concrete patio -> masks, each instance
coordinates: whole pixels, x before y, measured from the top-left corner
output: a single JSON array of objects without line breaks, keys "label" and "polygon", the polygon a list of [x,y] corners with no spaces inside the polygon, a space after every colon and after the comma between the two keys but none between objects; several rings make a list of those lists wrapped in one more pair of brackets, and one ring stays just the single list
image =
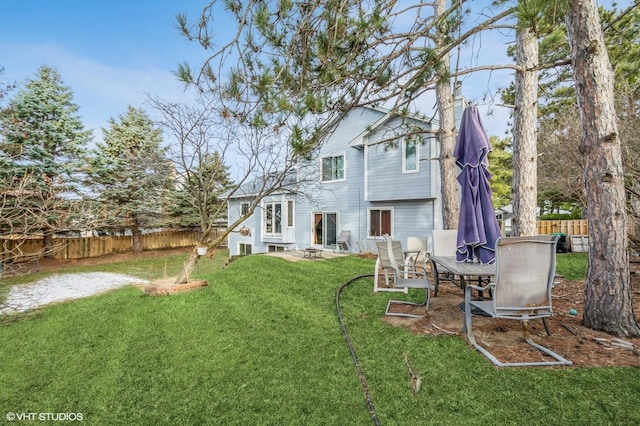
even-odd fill
[{"label": "concrete patio", "polygon": [[279,257],[288,261],[294,262],[303,261],[318,261],[332,259],[340,257],[348,256],[350,254],[338,253],[335,252],[331,249],[324,249],[321,253],[317,253],[317,257],[305,257],[305,253],[304,250],[290,250],[277,252],[273,252],[265,253],[265,255],[276,257]]}]

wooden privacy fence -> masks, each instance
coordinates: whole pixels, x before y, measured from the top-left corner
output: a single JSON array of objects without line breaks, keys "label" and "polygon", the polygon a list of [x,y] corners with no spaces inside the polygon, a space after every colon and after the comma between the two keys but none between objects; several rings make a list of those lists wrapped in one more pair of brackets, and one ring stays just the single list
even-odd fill
[{"label": "wooden privacy fence", "polygon": [[[132,236],[101,236],[99,237],[59,238],[54,238],[54,244],[55,248],[52,254],[54,259],[81,259],[131,251],[132,245]],[[150,250],[191,246],[197,243],[198,233],[194,231],[163,231],[155,233],[143,234],[141,238],[143,250]],[[37,258],[43,251],[43,239],[14,240],[2,240],[0,260],[16,260],[32,258]]]},{"label": "wooden privacy fence", "polygon": [[563,233],[567,235],[567,237],[574,235],[588,236],[588,225],[586,219],[582,219],[580,220],[545,220],[537,222],[537,234],[544,234]]}]

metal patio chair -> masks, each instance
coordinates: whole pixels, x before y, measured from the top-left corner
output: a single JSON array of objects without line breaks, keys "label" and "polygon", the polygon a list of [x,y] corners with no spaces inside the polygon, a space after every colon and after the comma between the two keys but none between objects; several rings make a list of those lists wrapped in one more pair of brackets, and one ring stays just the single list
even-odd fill
[{"label": "metal patio chair", "polygon": [[335,252],[343,253],[347,253],[351,252],[351,245],[349,241],[351,232],[349,231],[342,231],[337,239],[336,244]]},{"label": "metal patio chair", "polygon": [[[387,240],[376,242],[378,252],[378,256],[375,264],[374,287],[374,292],[399,292],[408,293],[408,288],[398,288],[394,286],[390,286],[390,281],[389,277],[393,277],[394,272],[391,263],[390,258],[387,252]],[[395,259],[403,259],[404,263],[404,255],[400,241],[392,241],[392,249]],[[385,287],[381,287],[379,282],[381,273],[383,275],[385,283]]]},{"label": "metal patio chair", "polygon": [[428,252],[427,248],[428,242],[428,237],[407,237],[407,262],[415,265],[418,264],[421,266],[426,268],[426,264],[428,259]]},{"label": "metal patio chair", "polygon": [[[397,258],[398,253],[403,260],[402,253],[403,253],[401,243],[397,241],[392,241],[389,236],[385,236],[385,241],[377,242],[378,254],[381,264],[389,264],[389,268],[393,274],[394,288],[406,290],[415,288],[425,290],[426,294],[426,299],[424,303],[417,303],[405,301],[393,300],[389,300],[384,315],[416,318],[421,318],[425,316],[429,309],[431,293],[433,286],[424,267],[419,265],[403,264],[398,262]],[[390,310],[393,305],[416,306],[425,306],[425,314],[419,315],[401,312],[391,312]]]},{"label": "metal patio chair", "polygon": [[[431,254],[432,256],[455,257],[457,248],[457,229],[451,230],[433,230],[432,234],[433,250]],[[430,261],[432,271],[436,297],[438,290],[440,281],[448,281],[457,285],[458,281],[456,280],[455,275],[442,266],[438,267],[433,261]]]},{"label": "metal patio chair", "polygon": [[[551,290],[554,282],[557,236],[537,236],[535,237],[515,237],[499,238],[496,243],[496,275],[494,281],[485,286],[468,285],[465,290],[464,310],[465,314],[464,329],[471,344],[497,366],[533,366],[572,365],[570,361],[532,340],[529,334],[528,321],[536,319],[545,319],[553,314]],[[472,309],[478,309],[492,318],[517,320],[522,322],[524,341],[554,359],[549,361],[509,363],[500,361],[474,339],[472,327]],[[490,290],[493,296],[491,300],[471,300],[471,290]]]}]

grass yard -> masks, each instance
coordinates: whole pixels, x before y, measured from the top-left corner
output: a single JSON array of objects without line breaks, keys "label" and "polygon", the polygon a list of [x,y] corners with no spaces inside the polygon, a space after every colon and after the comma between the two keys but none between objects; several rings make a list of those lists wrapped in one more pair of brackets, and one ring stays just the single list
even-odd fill
[{"label": "grass yard", "polygon": [[[52,306],[1,323],[0,334],[0,419],[7,413],[82,413],[85,424],[102,424],[340,425],[366,425],[372,423],[357,375],[337,319],[335,303],[336,288],[352,277],[373,272],[374,260],[351,257],[323,261],[291,263],[278,258],[257,255],[240,258],[220,272],[222,261],[203,260],[196,274],[209,280],[209,287],[167,297],[145,296],[138,288],[126,288],[89,298]],[[390,293],[373,293],[370,279],[360,279],[344,289],[340,296],[343,315],[365,375],[380,424],[389,425],[435,424],[439,425],[510,424],[517,425],[640,424],[640,370],[635,368],[497,369],[459,337],[424,337],[381,321]],[[174,256],[167,259],[157,258],[144,262],[101,265],[90,269],[123,272],[147,278],[176,272],[184,257]],[[422,381],[421,390],[414,395],[409,384],[405,355]]]},{"label": "grass yard", "polygon": [[588,261],[588,253],[562,253],[556,255],[556,271],[567,279],[570,280],[584,280],[586,276],[586,272]]}]

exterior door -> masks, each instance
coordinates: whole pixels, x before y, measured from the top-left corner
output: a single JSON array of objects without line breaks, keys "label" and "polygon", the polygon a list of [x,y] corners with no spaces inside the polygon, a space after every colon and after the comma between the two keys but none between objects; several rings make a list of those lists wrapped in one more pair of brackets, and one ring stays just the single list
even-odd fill
[{"label": "exterior door", "polygon": [[337,213],[333,212],[325,212],[321,213],[314,213],[314,245],[321,245],[324,247],[334,247],[337,242]]}]

